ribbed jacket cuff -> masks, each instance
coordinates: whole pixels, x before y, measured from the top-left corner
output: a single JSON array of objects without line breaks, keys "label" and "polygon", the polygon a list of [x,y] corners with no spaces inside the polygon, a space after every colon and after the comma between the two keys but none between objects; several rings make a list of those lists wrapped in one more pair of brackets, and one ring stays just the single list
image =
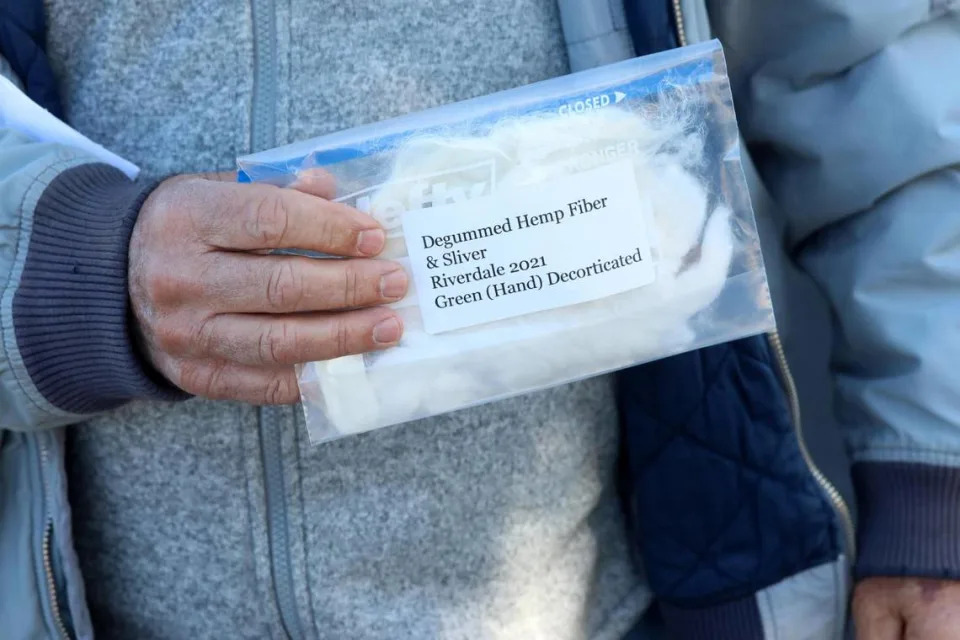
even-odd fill
[{"label": "ribbed jacket cuff", "polygon": [[751,595],[728,603],[700,608],[682,608],[663,603],[659,606],[668,631],[668,637],[680,640],[764,640],[764,635],[760,613],[755,596]]},{"label": "ribbed jacket cuff", "polygon": [[864,462],[853,465],[853,477],[858,499],[859,517],[859,551],[854,574],[858,578],[874,576],[903,576],[960,579],[960,468],[912,463],[880,462]]},{"label": "ribbed jacket cuff", "polygon": [[122,172],[104,164],[85,164],[64,171],[51,181],[41,196],[35,209],[27,257],[13,304],[13,320],[17,344],[28,375],[42,395],[54,406],[69,412],[86,413],[109,409],[135,398],[179,399],[186,395],[165,381],[139,354],[135,343],[127,286],[128,247],[136,217],[151,188],[131,182]]}]

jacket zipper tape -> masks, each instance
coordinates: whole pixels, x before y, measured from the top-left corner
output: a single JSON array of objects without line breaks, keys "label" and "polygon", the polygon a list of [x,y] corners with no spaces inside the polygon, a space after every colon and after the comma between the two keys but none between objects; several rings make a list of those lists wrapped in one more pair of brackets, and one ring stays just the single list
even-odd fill
[{"label": "jacket zipper tape", "polygon": [[[300,640],[305,637],[294,597],[292,563],[288,541],[289,531],[282,458],[280,426],[283,410],[277,407],[260,407],[259,412],[259,440],[263,466],[270,564],[273,593],[285,635],[291,640]],[[277,95],[277,64],[276,9],[275,0],[251,0],[254,48],[253,92],[251,111],[251,151],[265,150],[277,145],[275,110]]]},{"label": "jacket zipper tape", "polygon": [[41,547],[42,561],[50,610],[55,630],[60,640],[70,640],[70,635],[67,630],[60,608],[56,582],[53,566],[52,550],[53,534],[53,518],[50,512],[52,501],[51,489],[46,479],[50,457],[45,439],[49,434],[41,433],[36,439],[39,455],[39,472],[42,494],[42,513],[44,526]]}]

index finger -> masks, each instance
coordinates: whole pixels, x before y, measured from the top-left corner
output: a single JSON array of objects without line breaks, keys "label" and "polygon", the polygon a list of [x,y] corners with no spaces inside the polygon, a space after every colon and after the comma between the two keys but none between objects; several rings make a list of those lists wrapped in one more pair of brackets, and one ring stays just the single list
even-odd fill
[{"label": "index finger", "polygon": [[220,201],[220,205],[207,212],[209,217],[204,240],[210,245],[225,249],[242,250],[304,249],[338,256],[371,257],[381,253],[385,242],[385,234],[378,222],[371,217],[347,205],[331,201],[293,189],[260,184],[230,184],[230,194]]}]

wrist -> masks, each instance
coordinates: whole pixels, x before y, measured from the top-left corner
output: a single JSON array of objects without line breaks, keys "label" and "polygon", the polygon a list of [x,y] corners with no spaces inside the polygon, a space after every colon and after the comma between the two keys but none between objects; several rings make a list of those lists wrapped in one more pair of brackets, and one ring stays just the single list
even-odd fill
[{"label": "wrist", "polygon": [[63,411],[86,413],[112,408],[134,398],[177,398],[183,395],[155,374],[136,349],[127,289],[128,246],[139,208],[154,186],[131,182],[121,172],[103,164],[83,164],[59,173],[45,189],[36,204],[26,260],[13,301],[13,321],[16,340],[26,371],[42,396]]}]

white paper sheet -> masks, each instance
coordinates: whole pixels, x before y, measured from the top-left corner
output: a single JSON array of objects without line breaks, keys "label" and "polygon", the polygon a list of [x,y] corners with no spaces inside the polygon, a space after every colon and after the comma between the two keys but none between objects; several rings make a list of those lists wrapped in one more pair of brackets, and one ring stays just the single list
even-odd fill
[{"label": "white paper sheet", "polygon": [[137,166],[87,138],[61,121],[31,100],[5,77],[0,76],[0,128],[9,128],[17,130],[38,140],[58,143],[80,149],[90,154],[98,160],[116,167],[132,179],[136,178],[140,170]]}]

